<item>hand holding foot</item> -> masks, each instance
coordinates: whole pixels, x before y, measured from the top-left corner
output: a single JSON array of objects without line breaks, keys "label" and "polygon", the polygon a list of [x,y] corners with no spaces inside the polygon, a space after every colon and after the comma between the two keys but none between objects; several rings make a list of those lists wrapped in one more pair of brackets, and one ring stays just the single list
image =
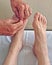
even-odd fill
[{"label": "hand holding foot", "polygon": [[3,65],[17,65],[17,58],[20,51],[22,47],[23,35],[25,27],[27,23],[27,21],[25,21],[24,24],[23,28],[18,31],[17,32],[13,37],[10,47],[8,54],[5,61]]}]

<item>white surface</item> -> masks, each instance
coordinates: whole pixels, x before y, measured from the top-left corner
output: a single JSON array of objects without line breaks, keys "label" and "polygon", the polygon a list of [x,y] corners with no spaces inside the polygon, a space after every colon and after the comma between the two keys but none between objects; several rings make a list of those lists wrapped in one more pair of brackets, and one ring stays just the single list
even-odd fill
[{"label": "white surface", "polygon": [[[34,55],[33,56],[32,47],[34,39],[34,32],[32,31],[25,31],[24,34],[25,35],[24,38],[24,47],[22,51],[20,53],[18,59],[18,65],[38,65],[36,63],[36,59]],[[10,40],[9,37],[1,36],[0,37],[0,65],[2,65],[2,64],[4,60],[7,55],[8,49],[10,44]],[[51,62],[52,64],[52,31],[48,31],[50,32],[47,32],[47,40],[48,44],[49,56]]]}]

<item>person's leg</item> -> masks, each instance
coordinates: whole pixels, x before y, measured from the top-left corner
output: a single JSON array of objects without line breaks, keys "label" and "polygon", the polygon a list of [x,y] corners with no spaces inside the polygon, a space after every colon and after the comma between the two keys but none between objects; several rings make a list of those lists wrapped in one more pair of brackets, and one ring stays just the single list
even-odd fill
[{"label": "person's leg", "polygon": [[4,65],[17,65],[17,58],[20,51],[22,47],[22,41],[21,36],[22,38],[22,31],[20,35],[19,33],[21,32],[17,33],[14,37],[12,43],[11,41],[11,45],[7,56],[3,64]]},{"label": "person's leg", "polygon": [[4,65],[17,65],[17,58],[20,51],[22,47],[22,43],[24,30],[25,27],[27,22],[24,22],[24,24],[23,29],[19,30],[16,34],[12,39],[11,45],[7,56],[3,64]]},{"label": "person's leg", "polygon": [[49,56],[48,58],[48,53],[47,42],[46,33],[47,21],[45,17],[41,14],[40,13],[36,13],[34,17],[33,25],[35,36],[34,46],[33,47],[33,51],[36,56],[38,60],[38,65],[50,65]]}]

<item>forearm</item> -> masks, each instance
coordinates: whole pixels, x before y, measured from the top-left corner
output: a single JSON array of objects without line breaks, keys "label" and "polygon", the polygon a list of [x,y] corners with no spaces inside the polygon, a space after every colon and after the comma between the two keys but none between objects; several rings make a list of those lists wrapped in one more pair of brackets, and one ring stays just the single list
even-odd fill
[{"label": "forearm", "polygon": [[[16,43],[12,42],[10,47],[9,52],[5,61],[3,65],[17,65],[17,59],[19,51],[18,47]],[[18,41],[18,45],[20,42],[21,41]]]}]

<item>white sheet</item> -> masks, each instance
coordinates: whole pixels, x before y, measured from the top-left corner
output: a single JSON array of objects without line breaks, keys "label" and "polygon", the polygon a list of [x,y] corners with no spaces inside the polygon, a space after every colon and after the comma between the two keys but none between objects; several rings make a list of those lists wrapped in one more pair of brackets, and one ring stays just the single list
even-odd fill
[{"label": "white sheet", "polygon": [[[22,51],[20,53],[18,59],[18,65],[37,65],[37,62],[35,61],[37,61],[34,55],[33,54],[32,49],[34,38],[34,32],[32,31],[25,31],[24,34],[24,47]],[[0,65],[2,65],[2,64],[4,60],[7,55],[8,49],[10,44],[10,40],[9,37],[1,36],[0,37]],[[52,64],[52,31],[47,31],[47,40],[48,44],[49,56],[51,64]]]}]

